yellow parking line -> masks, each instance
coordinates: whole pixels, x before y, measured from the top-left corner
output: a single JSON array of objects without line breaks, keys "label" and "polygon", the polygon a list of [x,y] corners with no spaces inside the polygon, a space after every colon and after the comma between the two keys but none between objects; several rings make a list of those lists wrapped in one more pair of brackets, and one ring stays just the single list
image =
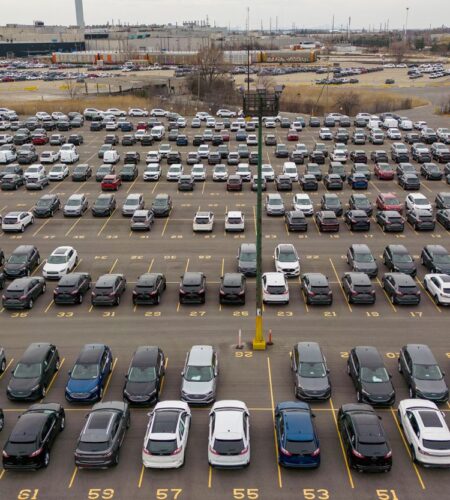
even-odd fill
[{"label": "yellow parking line", "polygon": [[400,434],[405,447],[412,464],[422,489],[425,490],[426,488],[419,471],[417,466],[413,461],[412,463],[412,458],[410,450],[408,445],[406,441],[402,430],[397,419],[397,417],[393,409],[391,407],[391,414],[396,424],[398,430]]},{"label": "yellow parking line", "polygon": [[41,261],[41,262],[34,270],[31,274],[31,276],[34,276],[41,266],[43,266],[44,262],[45,261]]},{"label": "yellow parking line", "polygon": [[154,262],[154,258],[153,257],[148,268],[147,272],[150,273]]},{"label": "yellow parking line", "polygon": [[7,207],[7,205],[3,206],[0,210],[0,212],[3,212]]},{"label": "yellow parking line", "polygon": [[118,260],[118,258],[116,258],[114,262],[109,271],[109,274],[113,273],[113,271],[115,268],[117,264]]},{"label": "yellow parking line", "polygon": [[270,357],[267,357],[267,363],[269,383],[270,396],[271,400],[271,405],[273,425],[273,431],[275,447],[276,456],[276,460],[278,475],[278,481],[279,489],[283,487],[281,472],[281,468],[278,462],[278,445],[276,436],[275,425],[275,410],[274,403],[273,386],[272,381],[271,368]]},{"label": "yellow parking line", "polygon": [[397,310],[395,306],[390,299],[388,295],[382,286],[382,284],[378,277],[377,279],[376,277],[376,282],[378,283],[382,290],[385,296],[392,308],[394,312],[397,312]]},{"label": "yellow parking line", "polygon": [[1,380],[8,370],[9,368],[12,364],[14,360],[14,358],[11,358],[11,359],[8,363],[6,367],[4,372],[1,374],[0,375],[0,380]]},{"label": "yellow parking line", "polygon": [[202,195],[204,195],[205,185],[206,185],[206,181],[204,181],[203,184],[202,191]]},{"label": "yellow parking line", "polygon": [[208,488],[210,489],[212,486],[212,467],[213,466],[209,465],[208,482]]},{"label": "yellow parking line", "polygon": [[369,181],[370,185],[375,188],[376,191],[378,191],[378,193],[381,193],[381,190],[375,185],[373,181]]},{"label": "yellow parking line", "polygon": [[0,474],[0,481],[2,479],[6,471],[4,470],[6,469],[2,469],[1,473]]},{"label": "yellow parking line", "polygon": [[144,473],[145,469],[146,468],[142,465],[140,474],[138,482],[138,488],[141,488],[143,480]]},{"label": "yellow parking line", "polygon": [[186,263],[185,272],[185,273],[188,272],[189,262],[190,262],[190,258],[188,258]]},{"label": "yellow parking line", "polygon": [[82,258],[80,259],[79,259],[77,264],[76,265],[73,269],[72,272],[76,272],[75,271],[79,266],[83,260]]},{"label": "yellow parking line", "polygon": [[341,290],[350,312],[352,312],[352,308],[348,300],[344,290],[340,279],[338,275],[332,259],[330,257],[329,260],[333,269],[335,275],[337,279]]},{"label": "yellow parking line", "polygon": [[256,210],[254,205],[253,207],[253,214],[254,222],[255,230],[255,234],[257,233],[257,229],[256,216]]},{"label": "yellow parking line", "polygon": [[157,181],[153,188],[151,192],[153,194],[158,186],[159,185],[159,181]]},{"label": "yellow parking line", "polygon": [[[60,372],[60,370],[63,365],[65,361],[65,358],[62,358],[61,362],[60,360],[60,369],[54,373],[54,374],[47,388],[47,395],[50,390],[57,376]],[[42,398],[40,402],[41,403],[43,402],[45,398]]]},{"label": "yellow parking line", "polygon": [[54,300],[52,300],[48,305],[44,312],[47,313],[54,303]]},{"label": "yellow parking line", "polygon": [[78,467],[76,465],[75,467],[69,483],[68,488],[69,489],[71,489],[75,479],[76,475],[78,471]]},{"label": "yellow parking line", "polygon": [[435,308],[436,308],[438,312],[442,312],[441,308],[438,306],[432,297],[429,293],[425,288],[424,286],[416,276],[416,281],[428,297],[433,304]]},{"label": "yellow parking line", "polygon": [[130,194],[129,193],[134,186],[136,182],[139,179],[137,178],[136,178],[129,187],[126,192],[126,194]]},{"label": "yellow parking line", "polygon": [[287,235],[289,236],[290,234],[287,224],[286,223],[284,224]]},{"label": "yellow parking line", "polygon": [[56,185],[55,184],[49,192],[52,193],[61,185],[63,181],[58,182]]},{"label": "yellow parking line", "polygon": [[81,217],[79,218],[73,223],[69,229],[65,234],[65,236],[68,236],[81,220]]},{"label": "yellow parking line", "polygon": [[74,194],[78,193],[86,184],[87,181],[84,181],[74,192]]},{"label": "yellow parking line", "polygon": [[166,228],[168,224],[170,219],[170,214],[167,218],[162,231],[161,236],[164,236],[166,229]]},{"label": "yellow parking line", "polygon": [[166,357],[165,363],[164,366],[165,370],[164,371],[164,375],[161,382],[160,390],[160,394],[161,394],[163,389],[166,375],[166,370],[168,365],[169,357]]},{"label": "yellow parking line", "polygon": [[427,191],[431,193],[433,192],[429,187],[425,185],[426,184],[422,182],[421,184]]},{"label": "yellow parking line", "polygon": [[113,364],[111,371],[108,377],[108,379],[105,385],[105,387],[103,393],[103,398],[101,399],[104,399],[106,393],[114,371],[118,358],[115,358]]},{"label": "yellow parking line", "polygon": [[97,236],[101,236],[100,235],[103,231],[110,220],[116,211],[116,209],[114,209],[114,210],[104,223],[101,228],[97,234]]},{"label": "yellow parking line", "polygon": [[42,229],[49,223],[51,219],[50,218],[48,219],[33,233],[33,237],[35,237],[41,230]]},{"label": "yellow parking line", "polygon": [[353,489],[355,488],[353,479],[352,475],[347,458],[346,454],[341,435],[339,429],[336,415],[336,411],[333,405],[332,399],[330,397],[329,401],[332,412],[333,418],[338,436],[342,453],[343,455],[350,484],[351,488]]}]

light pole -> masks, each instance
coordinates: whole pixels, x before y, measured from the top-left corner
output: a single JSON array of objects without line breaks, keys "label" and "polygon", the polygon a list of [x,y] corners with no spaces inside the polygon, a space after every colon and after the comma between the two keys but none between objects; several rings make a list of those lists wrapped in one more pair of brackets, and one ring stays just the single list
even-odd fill
[{"label": "light pole", "polygon": [[256,249],[257,253],[256,268],[256,311],[255,334],[253,340],[253,350],[264,350],[266,347],[266,342],[264,338],[263,327],[262,309],[263,305],[262,286],[262,124],[262,118],[265,116],[277,116],[279,109],[279,102],[284,86],[276,86],[274,91],[269,91],[264,87],[258,86],[256,90],[247,90],[243,96],[243,112],[246,117],[258,116],[258,154],[257,177],[257,197],[256,220]]}]

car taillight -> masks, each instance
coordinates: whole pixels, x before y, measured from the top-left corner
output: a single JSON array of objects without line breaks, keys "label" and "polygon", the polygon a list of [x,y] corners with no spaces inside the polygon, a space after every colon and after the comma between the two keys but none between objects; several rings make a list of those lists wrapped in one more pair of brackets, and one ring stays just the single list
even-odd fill
[{"label": "car taillight", "polygon": [[204,293],[205,291],[205,289],[203,288],[199,290],[198,289],[198,293]]},{"label": "car taillight", "polygon": [[363,459],[366,457],[357,451],[358,450],[352,449],[352,452],[354,456],[358,458]]},{"label": "car taillight", "polygon": [[92,297],[95,297],[96,295],[96,293],[95,292],[91,292]]},{"label": "car taillight", "polygon": [[4,295],[2,295],[2,299],[5,300],[6,298],[6,296]]},{"label": "car taillight", "polygon": [[376,291],[375,293],[375,290],[371,290],[370,294],[371,293],[373,295],[375,295]]},{"label": "car taillight", "polygon": [[170,454],[172,455],[176,455],[180,453],[182,449],[181,447],[180,447],[176,449]]},{"label": "car taillight", "polygon": [[422,293],[418,290],[415,294],[418,296],[422,295],[420,294]]},{"label": "car taillight", "polygon": [[248,451],[248,446],[244,448],[240,453],[240,455],[243,455],[247,453]]},{"label": "car taillight", "polygon": [[156,295],[157,293],[157,291],[155,290],[147,293],[149,294],[147,295]]},{"label": "car taillight", "polygon": [[225,292],[222,290],[220,290],[220,295],[225,295]]},{"label": "car taillight", "polygon": [[383,458],[387,459],[392,457],[392,451],[389,451],[389,452],[385,454]]},{"label": "car taillight", "polygon": [[43,448],[39,448],[39,449],[30,454],[29,457],[35,457],[39,455],[43,450]]},{"label": "car taillight", "polygon": [[286,448],[280,447],[280,451],[283,455],[288,456],[292,456],[292,453],[285,449]]},{"label": "car taillight", "polygon": [[137,293],[134,289],[132,293],[133,295],[137,295]]},{"label": "car taillight", "polygon": [[358,292],[357,291],[353,291],[352,290],[351,295],[354,296],[358,295]]},{"label": "car taillight", "polygon": [[330,291],[332,290],[328,291],[328,295],[332,295],[332,291]]},{"label": "car taillight", "polygon": [[243,290],[239,292],[238,295],[244,295],[245,293],[245,291]]},{"label": "car taillight", "polygon": [[318,456],[320,453],[320,448],[318,448],[310,454],[312,455],[310,456],[314,457]]},{"label": "car taillight", "polygon": [[144,454],[149,455],[153,455],[145,448],[142,449],[142,450]]},{"label": "car taillight", "polygon": [[214,448],[210,446],[209,449],[211,453],[215,455],[219,455],[219,454]]}]

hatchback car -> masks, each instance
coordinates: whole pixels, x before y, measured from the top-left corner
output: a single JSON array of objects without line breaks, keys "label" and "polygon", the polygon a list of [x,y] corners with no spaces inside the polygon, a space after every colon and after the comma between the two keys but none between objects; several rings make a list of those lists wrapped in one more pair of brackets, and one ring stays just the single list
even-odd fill
[{"label": "hatchback car", "polygon": [[246,467],[250,462],[250,416],[249,411],[245,403],[235,400],[224,400],[216,402],[213,406],[209,416],[208,462],[212,467],[223,468],[237,468]]},{"label": "hatchback car", "polygon": [[432,352],[428,346],[423,344],[407,344],[401,348],[398,360],[398,370],[403,376],[408,386],[410,398],[417,398],[426,399],[438,403],[447,403],[449,396],[449,391],[442,372]]},{"label": "hatchback car", "polygon": [[293,210],[297,211],[301,211],[307,216],[312,216],[314,212],[314,208],[312,200],[308,194],[300,193],[296,193],[293,198]]},{"label": "hatchback car", "polygon": [[376,199],[376,205],[378,210],[383,211],[396,211],[401,214],[403,211],[403,203],[400,202],[397,196],[393,193],[380,193]]},{"label": "hatchback car", "polygon": [[59,433],[63,431],[65,427],[65,413],[63,407],[57,403],[46,403],[42,404],[34,404],[27,410],[20,415],[3,447],[3,470],[34,470],[47,467],[50,461],[50,455],[51,449]]},{"label": "hatchback car", "polygon": [[62,247],[57,247],[52,253],[46,261],[43,267],[43,276],[47,279],[59,279],[61,276],[73,271],[78,264],[78,255],[76,250],[73,247],[66,246]]},{"label": "hatchback car", "polygon": [[24,277],[22,278],[17,278],[8,285],[2,296],[2,305],[6,310],[23,309],[32,309],[35,301],[39,296],[45,294],[46,286],[44,278],[38,277]]},{"label": "hatchback car", "polygon": [[110,217],[116,209],[116,200],[115,195],[108,193],[101,193],[97,198],[93,204],[91,208],[91,212],[94,217]]},{"label": "hatchback car", "polygon": [[3,232],[24,232],[26,228],[34,223],[34,217],[32,212],[20,211],[14,211],[6,214],[1,221],[1,227]]},{"label": "hatchback car", "polygon": [[420,303],[421,297],[421,293],[414,279],[408,274],[397,272],[392,273],[386,273],[382,279],[382,286],[393,305],[416,305]]},{"label": "hatchback car", "polygon": [[75,166],[73,170],[72,171],[72,175],[71,177],[72,181],[80,182],[87,181],[92,175],[92,169],[89,165],[85,164],[81,164],[76,166]]},{"label": "hatchback car", "polygon": [[288,231],[308,231],[308,222],[303,211],[299,210],[293,210],[285,212],[285,223]]},{"label": "hatchback car", "polygon": [[278,403],[275,409],[275,431],[277,443],[278,457],[278,463],[284,467],[293,468],[303,468],[307,469],[316,468],[320,465],[320,446],[319,441],[314,423],[314,416],[308,403],[300,402],[289,402]]},{"label": "hatchback car", "polygon": [[236,259],[237,259],[237,268],[238,272],[242,273],[246,276],[256,276],[256,245],[253,243],[244,243],[240,245]]},{"label": "hatchback car", "polygon": [[327,366],[326,360],[318,343],[306,341],[297,343],[293,347],[291,357],[291,369],[294,381],[294,389],[296,397],[303,400],[327,400],[331,395],[331,383],[329,375],[329,370]]},{"label": "hatchback car", "polygon": [[424,276],[424,287],[434,300],[437,305],[447,306],[450,305],[450,276],[447,274],[428,274]]},{"label": "hatchback car", "polygon": [[136,210],[140,210],[144,209],[145,203],[143,194],[139,193],[132,193],[127,195],[127,196],[123,203],[121,212],[123,216],[132,216]]},{"label": "hatchback car", "polygon": [[83,272],[73,272],[62,276],[53,292],[53,299],[56,304],[81,304],[85,294],[91,287],[91,282],[92,282],[90,274]]},{"label": "hatchback car", "polygon": [[126,288],[126,280],[123,274],[119,274],[104,274],[97,279],[96,283],[91,292],[91,304],[94,306],[103,306],[101,305],[118,306],[120,303],[121,297]]},{"label": "hatchback car", "polygon": [[73,367],[69,372],[69,378],[66,385],[65,392],[65,398],[70,402],[77,402],[84,403],[101,400],[103,398],[104,388],[113,367],[113,360],[111,351],[109,347],[103,344],[86,344],[82,349]]},{"label": "hatchback car", "polygon": [[105,468],[119,464],[120,449],[124,439],[126,432],[130,425],[130,411],[126,402],[118,401],[110,401],[108,402],[101,402],[94,405],[87,416],[87,420],[79,436],[74,454],[75,460],[75,465],[80,468]]},{"label": "hatchback car", "polygon": [[268,194],[266,197],[265,203],[266,215],[281,216],[285,214],[285,209],[282,197],[276,193],[274,194]]},{"label": "hatchback car", "polygon": [[212,232],[214,228],[214,214],[211,212],[202,211],[198,211],[195,216],[193,222],[193,232]]},{"label": "hatchback car", "polygon": [[333,301],[333,294],[326,276],[320,273],[306,273],[302,275],[301,282],[301,288],[307,304],[331,305]]},{"label": "hatchback car", "polygon": [[398,408],[398,417],[411,453],[411,457],[413,461],[420,464],[425,467],[443,467],[448,468],[450,465],[450,432],[442,412],[433,401],[429,401],[422,399],[405,399],[400,402]]},{"label": "hatchback car", "polygon": [[160,273],[145,273],[139,276],[136,284],[133,290],[133,305],[140,305],[159,304],[162,296],[166,288],[166,278],[164,274]]},{"label": "hatchback car", "polygon": [[54,213],[60,209],[61,203],[58,195],[54,194],[46,194],[41,197],[36,203],[33,209],[33,213],[35,217],[53,217]]},{"label": "hatchback car", "polygon": [[66,217],[81,217],[88,208],[88,202],[86,196],[83,194],[72,194],[68,199],[66,203],[63,208],[63,215]]},{"label": "hatchback car", "polygon": [[178,401],[165,401],[157,403],[154,409],[150,414],[142,450],[142,460],[145,468],[165,469],[181,467],[184,463],[191,421],[191,410],[186,402]]},{"label": "hatchback car", "polygon": [[320,232],[339,232],[340,226],[339,221],[334,211],[328,210],[323,210],[315,213],[314,218],[317,226]]},{"label": "hatchback car", "polygon": [[217,352],[213,346],[203,345],[194,345],[187,354],[184,367],[181,374],[182,378],[181,389],[181,400],[193,405],[203,405],[212,403],[215,399],[217,387],[217,381],[219,373],[219,366]]},{"label": "hatchback car", "polygon": [[169,216],[172,209],[172,199],[170,195],[163,193],[159,193],[155,198],[153,202],[151,207],[155,217],[165,217]]},{"label": "hatchback car", "polygon": [[313,174],[305,174],[299,178],[299,183],[303,191],[317,191],[318,189],[318,181],[315,175]]},{"label": "hatchback car", "polygon": [[228,211],[225,217],[225,232],[243,232],[245,229],[245,217],[241,211]]},{"label": "hatchback car", "polygon": [[405,222],[403,218],[397,211],[390,210],[386,210],[377,212],[376,217],[376,221],[381,228],[385,232],[403,232],[404,228]]},{"label": "hatchback car", "polygon": [[351,349],[347,363],[347,373],[351,377],[355,387],[358,402],[363,403],[367,403],[372,405],[389,406],[393,405],[395,401],[395,392],[391,381],[391,377],[386,368],[379,352],[375,347],[367,346],[358,346]]},{"label": "hatchback car", "polygon": [[341,406],[338,413],[338,426],[343,445],[349,465],[353,468],[361,472],[381,472],[390,471],[392,464],[392,452],[384,430],[380,420],[381,420],[370,405],[361,403],[359,404],[346,404]]},{"label": "hatchback car", "polygon": [[60,369],[60,359],[58,351],[55,345],[43,342],[45,343],[31,343],[22,355],[12,373],[6,391],[8,399],[16,401],[32,401],[46,397],[47,389],[54,375]]},{"label": "hatchback car", "polygon": [[342,204],[339,198],[336,194],[327,193],[321,197],[320,204],[321,210],[326,211],[333,211],[337,217],[342,216],[343,210]]},{"label": "hatchback car", "polygon": [[239,304],[244,305],[246,298],[246,280],[245,276],[241,273],[225,273],[221,278],[220,284],[219,295],[219,300],[220,304]]}]

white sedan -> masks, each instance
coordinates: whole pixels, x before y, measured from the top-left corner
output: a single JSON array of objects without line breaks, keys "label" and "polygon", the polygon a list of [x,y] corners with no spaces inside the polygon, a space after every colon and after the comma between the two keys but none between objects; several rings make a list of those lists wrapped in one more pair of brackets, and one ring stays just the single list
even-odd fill
[{"label": "white sedan", "polygon": [[400,402],[398,408],[398,416],[407,442],[410,448],[413,461],[416,461],[424,466],[433,467],[450,467],[450,432],[442,412],[434,402],[421,399],[405,399]]},{"label": "white sedan", "polygon": [[450,276],[446,274],[437,274],[426,274],[424,277],[424,286],[425,288],[433,298],[438,305],[450,305]]},{"label": "white sedan", "polygon": [[248,408],[244,402],[236,400],[222,400],[215,403],[211,409],[209,421],[209,432],[208,461],[210,465],[222,468],[229,468],[244,467],[250,464],[250,416]]}]

